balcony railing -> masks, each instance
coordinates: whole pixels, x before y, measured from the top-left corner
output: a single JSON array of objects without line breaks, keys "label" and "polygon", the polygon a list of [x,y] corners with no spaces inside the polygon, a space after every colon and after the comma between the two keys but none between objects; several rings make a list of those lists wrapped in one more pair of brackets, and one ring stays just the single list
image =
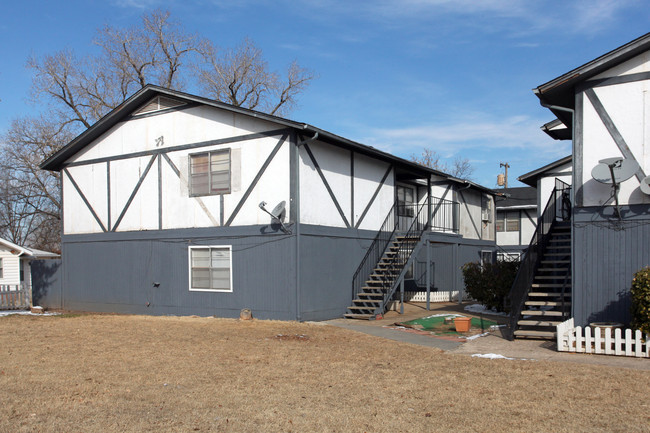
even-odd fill
[{"label": "balcony railing", "polygon": [[435,197],[431,197],[432,216],[431,225],[431,231],[449,233],[459,233],[459,225],[460,203]]},{"label": "balcony railing", "polygon": [[[459,223],[460,203],[435,197],[431,197],[431,231],[447,233],[459,233]],[[404,230],[411,225],[417,214],[417,224],[422,227],[428,223],[428,219],[426,209],[426,202],[422,213],[418,211],[422,205],[414,204],[405,204],[399,203],[397,207],[399,224]]]}]

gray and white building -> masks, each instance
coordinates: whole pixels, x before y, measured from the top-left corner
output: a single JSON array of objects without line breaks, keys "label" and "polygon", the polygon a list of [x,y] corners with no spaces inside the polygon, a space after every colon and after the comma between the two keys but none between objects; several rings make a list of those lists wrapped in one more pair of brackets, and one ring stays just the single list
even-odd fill
[{"label": "gray and white building", "polygon": [[[384,233],[398,234],[417,227],[417,245],[403,265],[398,279],[408,279],[406,268],[426,260],[424,281],[442,290],[462,290],[461,264],[480,259],[481,251],[495,251],[494,191],[305,124],[233,106],[197,96],[149,85],[143,88],[43,163],[41,168],[61,172],[63,200],[62,211],[62,305],[69,309],[157,314],[191,314],[235,317],[246,307],[258,318],[317,320],[343,316],[357,294],[352,287],[352,279]],[[379,267],[379,259],[364,266]]]}]

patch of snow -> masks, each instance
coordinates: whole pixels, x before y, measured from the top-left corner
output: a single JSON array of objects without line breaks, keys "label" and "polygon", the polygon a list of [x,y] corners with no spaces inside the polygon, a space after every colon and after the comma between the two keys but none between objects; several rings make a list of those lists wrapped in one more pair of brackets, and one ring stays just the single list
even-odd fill
[{"label": "patch of snow", "polygon": [[485,332],[485,333],[474,335],[466,338],[468,341],[476,339],[480,337],[483,337],[491,334],[489,332]]},{"label": "patch of snow", "polygon": [[505,357],[505,356],[499,354],[489,353],[487,354],[474,354],[470,356],[479,358],[496,359],[501,359],[514,360],[514,358]]},{"label": "patch of snow", "polygon": [[13,314],[23,315],[44,316],[49,316],[58,315],[61,313],[52,313],[48,312],[40,313],[33,313],[29,311],[21,310],[0,310],[0,317],[2,316],[15,315]]},{"label": "patch of snow", "polygon": [[421,318],[421,319],[425,319],[437,317],[463,317],[462,315],[450,313],[446,313],[448,314],[436,314]]},{"label": "patch of snow", "polygon": [[485,305],[479,304],[473,304],[465,306],[464,310],[471,313],[478,314],[485,314],[501,316],[507,316],[507,314],[502,312],[498,312],[494,309],[492,309],[488,310]]}]

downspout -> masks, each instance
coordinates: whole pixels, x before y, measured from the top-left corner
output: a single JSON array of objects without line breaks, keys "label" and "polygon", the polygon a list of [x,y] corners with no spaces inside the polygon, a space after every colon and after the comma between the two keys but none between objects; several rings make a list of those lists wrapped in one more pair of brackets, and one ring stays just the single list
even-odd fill
[{"label": "downspout", "polygon": [[[300,155],[299,151],[300,147],[317,139],[320,133],[316,132],[315,131],[314,136],[302,141],[296,141],[296,145],[294,150],[295,154],[295,183],[296,187],[295,200],[296,214],[295,227],[296,257],[295,261],[296,267],[296,321],[302,321],[301,306],[301,284],[300,259],[301,255],[300,244],[300,234],[301,236],[300,224]],[[307,129],[307,125],[304,125],[303,129]]]}]

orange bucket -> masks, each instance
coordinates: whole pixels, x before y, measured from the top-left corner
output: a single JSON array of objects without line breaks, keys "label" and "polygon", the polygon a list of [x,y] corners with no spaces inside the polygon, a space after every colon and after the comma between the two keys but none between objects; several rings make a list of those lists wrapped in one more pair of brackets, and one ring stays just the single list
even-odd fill
[{"label": "orange bucket", "polygon": [[471,318],[467,317],[456,317],[454,320],[455,328],[457,332],[467,332],[470,330],[471,324]]}]

